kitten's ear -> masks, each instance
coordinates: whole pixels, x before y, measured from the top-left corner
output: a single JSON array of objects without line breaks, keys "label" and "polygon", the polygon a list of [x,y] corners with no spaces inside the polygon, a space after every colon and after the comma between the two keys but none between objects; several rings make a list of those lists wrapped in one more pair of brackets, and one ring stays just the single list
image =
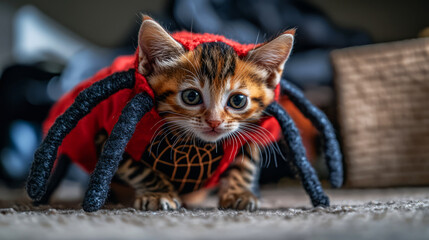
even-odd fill
[{"label": "kitten's ear", "polygon": [[159,25],[158,23],[148,16],[144,15],[142,24],[139,31],[138,43],[139,51],[139,65],[138,70],[142,75],[147,75],[156,69],[161,66],[169,63],[184,53],[184,49],[176,40],[172,38],[170,34]]},{"label": "kitten's ear", "polygon": [[253,50],[249,51],[245,59],[246,60],[254,63],[269,71],[271,76],[270,75],[268,85],[271,87],[275,87],[279,83],[280,79],[283,69],[284,65],[290,54],[293,46],[295,31],[295,29],[290,29],[285,32],[281,35],[271,41],[267,42]]}]

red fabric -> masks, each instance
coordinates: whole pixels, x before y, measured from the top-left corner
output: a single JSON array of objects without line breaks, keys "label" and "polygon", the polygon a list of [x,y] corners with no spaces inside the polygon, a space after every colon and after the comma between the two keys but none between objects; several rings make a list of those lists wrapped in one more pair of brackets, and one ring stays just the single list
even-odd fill
[{"label": "red fabric", "polygon": [[186,48],[186,50],[193,50],[197,46],[202,43],[209,42],[223,42],[231,46],[236,52],[240,57],[246,56],[249,51],[257,46],[253,44],[241,44],[232,40],[228,39],[223,36],[206,33],[202,34],[197,34],[185,31],[177,32],[172,34],[173,38],[174,38]]},{"label": "red fabric", "polygon": [[[95,135],[103,128],[110,134],[110,133],[118,119],[122,110],[129,100],[139,93],[146,92],[152,97],[154,96],[153,91],[147,82],[146,78],[135,70],[135,87],[132,89],[121,90],[96,106],[88,115],[84,117],[70,133],[65,138],[59,149],[58,154],[66,154],[77,164],[90,173],[94,170],[97,161],[94,140]],[[46,133],[52,125],[57,117],[59,116],[72,104],[79,93],[90,86],[95,82],[103,79],[116,72],[122,71],[126,71],[132,68],[137,69],[138,63],[138,54],[116,58],[112,65],[100,71],[92,77],[82,82],[70,92],[63,96],[53,107],[43,125],[44,134]],[[134,134],[127,146],[126,151],[132,158],[136,160],[140,159],[151,139],[156,129],[154,126],[161,119],[155,109],[153,109],[143,117],[138,124]],[[205,42],[211,42],[220,41],[232,46],[239,56],[244,56],[256,45],[243,45],[219,35],[205,34],[198,34],[186,32],[179,32],[171,35],[188,50],[192,50],[198,45]],[[224,156],[218,167],[213,174],[206,182],[206,187],[212,187],[217,183],[222,172],[224,172],[234,159],[237,152],[245,142],[246,139],[239,144],[224,143]],[[277,140],[280,135],[280,127],[274,117],[266,117],[260,121],[260,126],[266,129],[272,134],[270,142]],[[261,138],[255,135],[251,137],[262,144],[268,144],[267,140]],[[276,89],[276,100],[278,100],[280,89],[278,85]]]}]

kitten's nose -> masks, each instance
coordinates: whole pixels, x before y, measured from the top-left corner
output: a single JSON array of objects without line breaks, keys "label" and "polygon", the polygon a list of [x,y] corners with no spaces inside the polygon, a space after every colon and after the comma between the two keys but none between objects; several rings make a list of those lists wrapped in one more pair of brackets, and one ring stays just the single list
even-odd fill
[{"label": "kitten's nose", "polygon": [[208,119],[205,120],[206,122],[211,128],[215,128],[219,126],[222,122],[223,121],[217,120],[206,120]]}]

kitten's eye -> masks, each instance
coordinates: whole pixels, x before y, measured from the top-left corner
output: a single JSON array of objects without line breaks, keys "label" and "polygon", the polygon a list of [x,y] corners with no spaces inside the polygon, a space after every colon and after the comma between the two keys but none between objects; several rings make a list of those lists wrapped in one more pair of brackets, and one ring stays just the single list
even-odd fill
[{"label": "kitten's eye", "polygon": [[244,107],[246,105],[247,101],[247,97],[245,95],[241,94],[236,94],[232,96],[231,96],[228,102],[228,106],[229,106],[235,109],[240,109]]},{"label": "kitten's eye", "polygon": [[182,92],[182,99],[186,104],[190,105],[194,105],[201,104],[202,102],[201,94],[197,91],[192,89],[188,89]]}]

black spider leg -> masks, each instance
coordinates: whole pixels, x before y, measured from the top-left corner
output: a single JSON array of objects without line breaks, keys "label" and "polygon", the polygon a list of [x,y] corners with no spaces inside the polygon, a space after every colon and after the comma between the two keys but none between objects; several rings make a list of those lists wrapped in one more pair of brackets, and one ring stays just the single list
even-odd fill
[{"label": "black spider leg", "polygon": [[322,136],[323,142],[324,153],[329,171],[329,178],[332,186],[338,188],[342,186],[343,182],[343,169],[342,156],[335,132],[334,128],[324,113],[312,104],[297,87],[283,79],[282,78],[281,85],[282,93],[286,95],[302,113],[305,117],[309,119]]},{"label": "black spider leg", "polygon": [[51,175],[48,181],[47,185],[47,189],[45,193],[42,198],[38,201],[34,202],[34,205],[47,204],[49,201],[52,195],[55,191],[67,173],[68,170],[71,164],[71,160],[70,159],[67,155],[64,154],[60,156],[59,155],[56,166]]},{"label": "black spider leg", "polygon": [[91,176],[89,184],[83,203],[83,209],[88,212],[96,211],[103,206],[108,195],[111,181],[118,168],[119,163],[123,158],[123,154],[128,143],[135,131],[137,124],[144,115],[151,110],[154,104],[152,98],[144,92],[137,95],[126,105],[105,144],[103,150],[95,168]]},{"label": "black spider leg", "polygon": [[45,194],[47,188],[46,185],[56,158],[58,149],[64,139],[83,117],[87,115],[93,108],[101,102],[120,90],[133,87],[135,82],[134,77],[134,70],[130,70],[125,72],[119,72],[111,75],[106,78],[95,83],[80,93],[76,98],[74,102],[62,115],[58,117],[34,155],[34,160],[30,172],[26,187],[29,197],[36,201],[40,201]]},{"label": "black spider leg", "polygon": [[302,141],[299,131],[295,125],[292,119],[288,113],[276,102],[274,102],[266,108],[266,112],[271,115],[275,117],[279,123],[285,140],[291,152],[292,161],[296,168],[297,172],[300,177],[305,190],[309,195],[311,199],[313,206],[329,206],[329,198],[324,192],[319,181],[315,171],[309,162],[306,157],[306,152],[304,147]]}]

